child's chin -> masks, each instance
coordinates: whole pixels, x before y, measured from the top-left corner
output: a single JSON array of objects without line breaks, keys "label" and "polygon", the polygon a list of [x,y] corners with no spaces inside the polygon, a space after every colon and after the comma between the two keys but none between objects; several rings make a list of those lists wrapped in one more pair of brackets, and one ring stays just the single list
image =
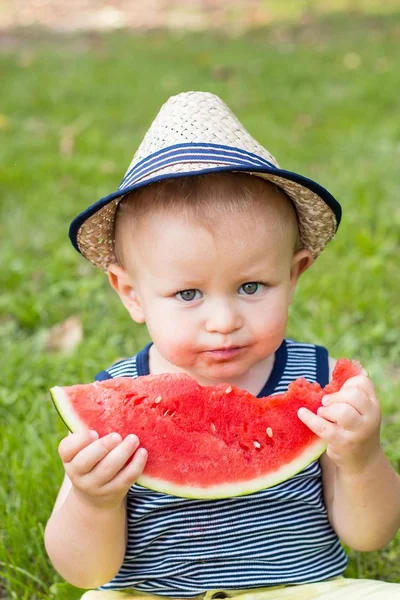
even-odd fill
[{"label": "child's chin", "polygon": [[214,365],[205,367],[201,369],[201,376],[221,382],[227,381],[230,379],[242,376],[246,372],[248,368],[232,362],[225,362]]}]

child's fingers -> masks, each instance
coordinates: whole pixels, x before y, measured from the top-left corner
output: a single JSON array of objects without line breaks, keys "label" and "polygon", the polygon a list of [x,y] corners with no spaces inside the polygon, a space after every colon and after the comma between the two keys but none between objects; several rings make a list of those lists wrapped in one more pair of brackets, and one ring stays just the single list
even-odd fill
[{"label": "child's fingers", "polygon": [[350,431],[353,431],[357,429],[363,421],[363,419],[359,412],[355,408],[349,404],[343,403],[335,403],[328,406],[318,408],[317,415],[331,422],[336,424],[343,429]]},{"label": "child's fingers", "polygon": [[139,440],[136,435],[130,434],[119,444],[106,455],[101,461],[88,475],[93,485],[99,486],[103,486],[112,480],[121,471],[128,460],[137,449],[139,445]]},{"label": "child's fingers", "polygon": [[363,375],[358,375],[347,380],[342,386],[341,391],[346,391],[353,388],[357,389],[361,391],[372,401],[379,404],[376,396],[376,392],[372,381],[367,376]]},{"label": "child's fingers", "polygon": [[69,435],[60,442],[58,449],[61,460],[65,463],[69,463],[76,455],[78,453],[98,438],[97,432],[93,431],[89,431],[85,430],[80,432],[74,433]]},{"label": "child's fingers", "polygon": [[347,404],[354,408],[360,415],[364,415],[369,412],[371,405],[371,399],[367,394],[364,389],[359,388],[358,386],[343,388],[338,392],[322,397],[322,406],[331,406],[336,403]]},{"label": "child's fingers", "polygon": [[129,489],[130,486],[134,484],[143,471],[146,464],[148,455],[147,450],[143,448],[139,448],[135,453],[132,459],[114,478],[110,483],[105,486],[105,491],[108,488]]},{"label": "child's fingers", "polygon": [[114,448],[121,443],[121,436],[117,433],[110,433],[95,441],[78,452],[68,466],[71,474],[84,475],[92,471],[97,464]]},{"label": "child's fingers", "polygon": [[312,431],[319,437],[327,442],[331,442],[336,437],[337,433],[337,428],[336,424],[326,420],[307,409],[303,407],[298,410],[298,416],[301,421]]}]

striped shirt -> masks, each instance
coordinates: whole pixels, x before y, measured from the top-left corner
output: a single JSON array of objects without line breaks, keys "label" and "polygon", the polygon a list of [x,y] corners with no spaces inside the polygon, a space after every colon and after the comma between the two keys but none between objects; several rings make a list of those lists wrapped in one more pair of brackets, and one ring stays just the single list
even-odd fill
[{"label": "striped shirt", "polygon": [[[144,592],[166,596],[183,598],[196,596],[208,590],[266,587],[282,584],[299,584],[320,581],[342,575],[348,560],[329,522],[323,499],[320,464],[316,461],[290,479],[272,487],[246,496],[215,500],[200,500],[186,499],[146,489],[136,484],[130,488],[127,499],[128,539],[125,557],[121,567],[114,579],[99,589],[106,590],[119,590],[131,588]],[[289,383],[299,377],[325,385],[329,380],[328,357],[326,348],[285,339],[277,351],[272,372],[258,397],[285,392]],[[136,377],[149,374],[149,344],[135,356],[119,362],[96,376],[97,380],[123,376]]]}]

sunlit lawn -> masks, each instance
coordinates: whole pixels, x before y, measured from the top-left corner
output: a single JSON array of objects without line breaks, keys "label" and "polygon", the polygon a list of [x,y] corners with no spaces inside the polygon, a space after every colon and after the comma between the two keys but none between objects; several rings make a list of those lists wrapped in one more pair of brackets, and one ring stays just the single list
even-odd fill
[{"label": "sunlit lawn", "polygon": [[[375,381],[383,407],[382,444],[396,468],[400,466],[400,398],[399,201],[400,122],[398,118],[400,12],[384,18],[340,14],[300,25],[276,26],[233,39],[215,34],[166,34],[136,35],[124,33],[63,38],[25,35],[0,47],[0,126],[2,166],[0,170],[0,210],[1,258],[0,285],[1,383],[0,387],[1,435],[1,500],[7,508],[1,521],[0,568],[4,598],[27,599],[74,598],[74,589],[64,586],[48,562],[43,546],[43,529],[63,475],[57,453],[57,445],[65,431],[50,402],[48,390],[52,385],[91,381],[96,372],[110,365],[117,358],[135,353],[148,338],[145,329],[131,323],[101,274],[70,247],[67,232],[70,220],[87,205],[117,188],[140,140],[161,105],[170,95],[195,88],[219,93],[249,129],[276,157],[282,166],[317,179],[338,197],[345,213],[337,237],[300,283],[290,319],[289,336],[326,345],[334,357],[345,356],[360,359]],[[353,551],[347,575],[400,581],[400,537],[383,551],[362,555]],[[83,322],[83,341],[70,353],[49,351],[49,329],[74,315]]]}]

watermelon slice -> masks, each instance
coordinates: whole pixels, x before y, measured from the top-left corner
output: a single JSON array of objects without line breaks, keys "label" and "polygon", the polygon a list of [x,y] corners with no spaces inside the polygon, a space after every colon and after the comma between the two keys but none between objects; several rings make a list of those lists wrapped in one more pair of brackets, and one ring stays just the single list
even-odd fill
[{"label": "watermelon slice", "polygon": [[286,393],[262,398],[258,398],[232,385],[222,384],[212,387],[204,387],[185,374],[170,374],[152,375],[136,378],[122,377],[94,383],[52,388],[51,393],[55,406],[68,428],[73,432],[85,429],[94,429],[102,436],[112,432],[119,432],[123,438],[130,433],[138,434],[140,445],[148,449],[148,460],[144,471],[136,483],[154,490],[182,497],[209,499],[224,498],[247,494],[275,485],[294,475],[320,456],[325,449],[325,443],[307,428],[297,417],[297,410],[304,405],[315,413],[325,394],[336,392],[348,378],[361,373],[362,369],[358,363],[342,359],[337,362],[332,382],[323,389],[318,383],[310,383],[302,378],[290,384]]}]

